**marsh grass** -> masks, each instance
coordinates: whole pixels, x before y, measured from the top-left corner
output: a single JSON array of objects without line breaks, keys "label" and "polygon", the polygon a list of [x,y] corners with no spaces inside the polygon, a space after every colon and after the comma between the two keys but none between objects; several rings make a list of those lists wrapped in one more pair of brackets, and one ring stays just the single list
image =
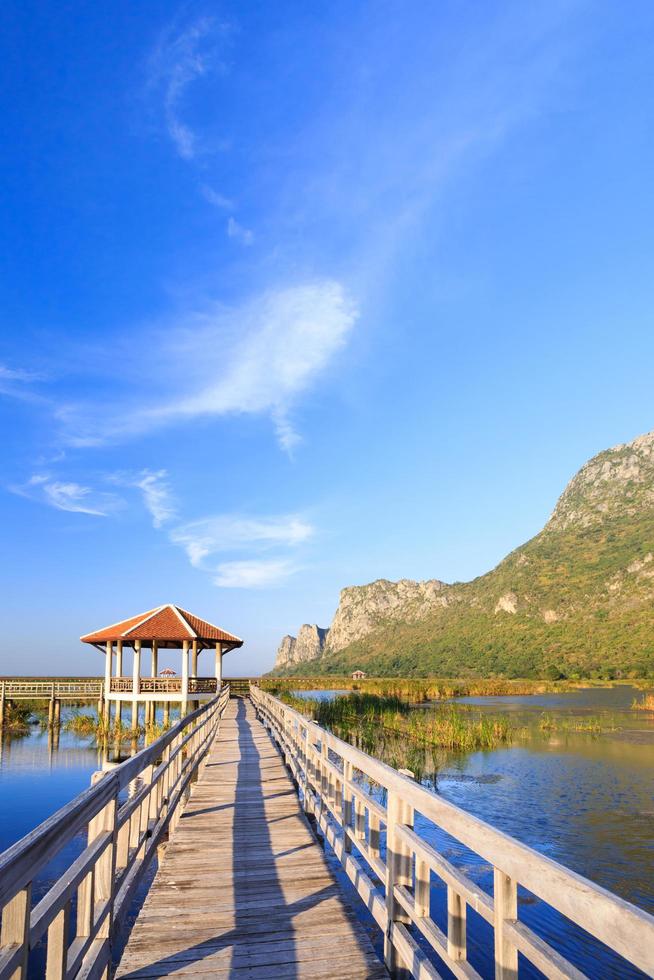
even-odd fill
[{"label": "marsh grass", "polygon": [[601,734],[607,731],[614,731],[617,726],[611,719],[596,716],[574,717],[560,717],[544,712],[540,717],[538,725],[541,732],[575,732],[595,734]]},{"label": "marsh grass", "polygon": [[654,693],[649,693],[638,699],[633,699],[632,708],[639,710],[651,711],[654,712]]},{"label": "marsh grass", "polygon": [[[494,678],[489,679],[407,678],[370,678],[355,681],[350,676],[333,676],[312,677],[262,677],[259,682],[262,689],[271,692],[301,690],[347,690],[384,697],[397,697],[416,703],[435,700],[443,700],[471,696],[519,696],[570,691],[591,686],[605,687],[614,686],[616,682],[606,681],[539,680]],[[639,682],[629,681],[637,686]]]},{"label": "marsh grass", "polygon": [[109,739],[123,741],[130,739],[145,737],[149,743],[153,741],[169,729],[170,725],[164,726],[161,722],[146,726],[140,726],[136,732],[129,726],[122,723],[114,722],[108,727],[103,717],[98,716],[97,712],[88,713],[84,712],[75,712],[62,725],[65,731],[71,732],[81,737],[92,737],[99,741],[104,741]]},{"label": "marsh grass", "polygon": [[410,702],[395,695],[382,696],[366,693],[337,698],[331,701],[299,698],[285,692],[280,692],[281,699],[299,711],[311,717],[320,725],[338,733],[347,732],[349,741],[352,733],[372,735],[375,730],[410,738],[423,745],[461,751],[492,748],[511,740],[512,728],[508,720],[500,718],[475,717],[463,708],[450,704],[429,709],[415,710]]}]

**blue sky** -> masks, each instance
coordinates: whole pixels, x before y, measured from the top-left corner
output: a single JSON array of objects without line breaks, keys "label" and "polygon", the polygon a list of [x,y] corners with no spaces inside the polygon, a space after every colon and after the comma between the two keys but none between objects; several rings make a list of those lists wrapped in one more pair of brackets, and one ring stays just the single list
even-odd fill
[{"label": "blue sky", "polygon": [[47,4],[7,0],[0,14],[3,139],[1,165],[0,380],[3,456],[0,496],[2,539],[2,673],[99,673],[101,656],[77,643],[79,634],[160,603],[176,602],[244,637],[247,644],[225,662],[228,674],[269,669],[278,640],[306,620],[328,626],[342,587],[383,577],[466,579],[482,573],[542,527],[567,480],[589,455],[654,427],[652,302],[654,7],[648,3],[570,2],[349,2]]}]

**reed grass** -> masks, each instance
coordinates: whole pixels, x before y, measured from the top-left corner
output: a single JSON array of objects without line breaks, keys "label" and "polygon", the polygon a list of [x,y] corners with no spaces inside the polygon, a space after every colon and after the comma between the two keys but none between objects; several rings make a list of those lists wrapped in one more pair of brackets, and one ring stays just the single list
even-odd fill
[{"label": "reed grass", "polygon": [[280,697],[288,704],[313,719],[320,725],[338,733],[345,732],[347,737],[364,729],[382,729],[386,732],[410,738],[425,745],[462,751],[492,748],[511,740],[512,728],[506,718],[476,718],[460,707],[453,705],[441,706],[428,710],[414,710],[410,702],[395,695],[381,696],[367,693],[350,695],[329,701],[299,698],[287,692],[279,692]]},{"label": "reed grass", "polygon": [[[562,692],[595,685],[592,681],[510,679],[501,678],[481,679],[413,678],[370,678],[355,680],[348,676],[323,676],[316,677],[277,677],[261,678],[259,682],[262,689],[268,691],[319,690],[347,690],[384,697],[395,696],[417,703],[435,700],[442,700],[470,696],[507,696],[534,695],[552,692]],[[611,686],[611,682],[600,682],[596,686]]]},{"label": "reed grass", "polygon": [[639,710],[651,711],[654,712],[654,693],[649,693],[638,699],[633,699],[632,708]]}]

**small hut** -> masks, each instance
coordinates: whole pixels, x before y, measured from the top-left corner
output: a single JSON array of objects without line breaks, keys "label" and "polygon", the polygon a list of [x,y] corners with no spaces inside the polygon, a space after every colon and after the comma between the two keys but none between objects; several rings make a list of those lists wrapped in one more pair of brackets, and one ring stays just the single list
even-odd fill
[{"label": "small hut", "polygon": [[[222,657],[226,653],[243,645],[242,639],[190,613],[178,606],[167,604],[83,636],[80,641],[93,645],[105,653],[104,708],[106,721],[110,721],[111,703],[115,705],[115,716],[120,722],[123,704],[131,703],[132,728],[137,729],[139,703],[145,704],[146,721],[154,719],[157,702],[164,705],[164,718],[168,717],[171,703],[179,703],[182,716],[188,712],[190,700],[196,704],[214,696],[222,685]],[[181,676],[164,671],[158,677],[158,652],[163,649],[181,649]],[[198,676],[199,655],[206,649],[216,653],[211,676]],[[141,653],[143,649],[151,649],[151,668],[149,676],[141,676]],[[130,646],[133,651],[132,675],[123,675],[123,651]]]},{"label": "small hut", "polygon": [[365,679],[366,675],[365,671],[359,670],[355,670],[351,675],[353,680],[358,680]]}]

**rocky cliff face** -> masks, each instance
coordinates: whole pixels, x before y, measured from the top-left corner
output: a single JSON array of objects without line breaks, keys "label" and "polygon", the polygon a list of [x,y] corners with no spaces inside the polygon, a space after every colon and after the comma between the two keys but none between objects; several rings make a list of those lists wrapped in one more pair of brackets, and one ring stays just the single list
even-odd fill
[{"label": "rocky cliff face", "polygon": [[654,671],[654,432],[597,454],[584,465],[565,488],[548,523],[539,534],[509,554],[496,568],[470,582],[448,585],[438,580],[389,582],[384,580],[344,589],[325,644],[312,636],[298,649],[285,637],[275,666],[291,671],[346,673],[358,666],[370,673],[435,673],[449,677],[469,673],[526,676],[561,670],[566,676],[647,676]]},{"label": "rocky cliff face", "polygon": [[321,658],[324,649],[328,633],[327,629],[321,628],[314,624],[305,624],[299,629],[297,637],[288,635],[283,638],[278,649],[275,664],[275,669],[285,668],[296,664],[300,664]]},{"label": "rocky cliff face", "polygon": [[419,620],[438,607],[447,606],[449,586],[438,580],[430,580],[419,582],[404,579],[396,582],[381,579],[367,585],[349,587],[341,590],[339,605],[329,630],[327,653],[338,651],[373,631],[381,624],[389,620],[397,619],[410,622]]},{"label": "rocky cliff face", "polygon": [[589,527],[600,524],[613,515],[635,517],[654,505],[654,432],[639,437],[627,444],[621,444],[600,453],[585,464],[570,482],[560,497],[546,530],[564,530],[570,527]]}]

